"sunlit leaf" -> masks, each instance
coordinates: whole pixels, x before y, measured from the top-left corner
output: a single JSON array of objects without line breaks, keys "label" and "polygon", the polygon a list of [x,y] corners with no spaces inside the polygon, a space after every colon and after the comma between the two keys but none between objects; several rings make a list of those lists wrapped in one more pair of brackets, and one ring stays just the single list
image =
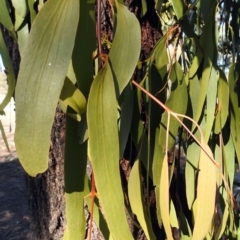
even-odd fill
[{"label": "sunlit leaf", "polygon": [[173,238],[171,228],[170,221],[169,196],[169,185],[168,166],[167,155],[166,153],[162,164],[162,166],[161,175],[159,187],[159,198],[161,216],[163,223],[163,224],[167,237],[168,240],[173,240]]},{"label": "sunlit leaf", "polygon": [[123,91],[123,101],[121,105],[121,110],[120,129],[119,135],[120,143],[120,158],[122,158],[126,147],[127,141],[130,131],[132,118],[133,110],[133,100],[132,93],[133,93],[131,84],[129,83]]},{"label": "sunlit leaf", "polygon": [[178,219],[177,216],[175,208],[172,200],[169,202],[171,202],[170,205],[170,219],[171,227],[175,227],[175,228],[179,229]]},{"label": "sunlit leaf", "polygon": [[179,19],[183,16],[185,8],[184,6],[184,2],[181,0],[171,0],[174,10],[176,14],[177,19]]},{"label": "sunlit leaf", "polygon": [[0,130],[3,140],[8,151],[10,152],[10,150],[7,139],[4,129],[1,119],[0,121]]},{"label": "sunlit leaf", "polygon": [[230,68],[229,73],[229,87],[230,101],[230,105],[229,109],[230,111],[230,125],[232,138],[237,156],[238,161],[240,162],[240,124],[239,126],[240,120],[240,109],[238,106],[238,94],[236,91],[236,84],[240,75],[239,71],[239,67],[240,65],[238,62],[237,64],[233,64]]},{"label": "sunlit leaf", "polygon": [[132,211],[137,217],[137,219],[141,226],[148,240],[149,239],[156,239],[156,238],[152,229],[151,222],[147,213],[142,193],[142,184],[140,169],[140,161],[136,160],[134,164],[129,177],[128,188],[129,199]]},{"label": "sunlit leaf", "polygon": [[64,103],[65,104],[71,107],[74,111],[80,115],[86,110],[86,100],[85,98],[79,89],[67,78],[66,77],[60,96],[60,98]]},{"label": "sunlit leaf", "polygon": [[23,53],[22,58],[16,91],[16,126],[15,139],[16,147],[21,164],[29,175],[34,176],[39,173],[46,171],[48,164],[48,154],[50,143],[50,134],[56,106],[58,101],[67,71],[72,52],[79,15],[79,0],[73,0],[59,1],[57,0],[49,0],[43,7],[37,16],[33,24],[32,29],[27,42],[28,46]]},{"label": "sunlit leaf", "polygon": [[117,110],[117,102],[113,77],[111,69],[107,61],[104,67],[95,78],[91,87],[87,109],[87,115],[89,138],[89,155],[92,165],[95,177],[96,186],[103,211],[110,231],[113,238],[126,239],[132,239],[125,213],[124,200],[119,169],[119,147],[118,128],[117,121],[118,117]]},{"label": "sunlit leaf", "polygon": [[217,73],[214,67],[212,67],[211,72],[209,78],[208,89],[207,93],[206,106],[206,123],[205,132],[204,137],[205,135],[205,139],[207,142],[209,138],[212,131],[213,123],[215,118],[216,100],[217,92],[217,88],[218,80]]},{"label": "sunlit leaf", "polygon": [[210,160],[209,156],[213,158],[213,155],[209,147],[202,138],[201,144],[207,153],[207,155],[201,148],[200,152],[199,169],[197,184],[197,199],[196,197],[197,202],[196,209],[195,222],[192,239],[198,240],[202,239],[206,236],[211,225],[215,207],[216,183],[216,175],[215,166],[211,160]]},{"label": "sunlit leaf", "polygon": [[117,83],[117,96],[119,96],[127,84],[130,80],[132,76],[140,55],[141,43],[141,35],[140,26],[138,21],[134,14],[129,11],[126,7],[116,1],[115,0],[115,5],[117,10],[115,16],[116,26],[116,30],[114,35],[114,39],[112,45],[109,55],[109,61],[111,65],[112,71],[114,72],[114,76]]},{"label": "sunlit leaf", "polygon": [[66,229],[64,235],[64,240],[70,240],[85,239],[85,227],[86,223],[84,209],[84,198],[88,193],[88,189],[86,189],[85,171],[87,163],[87,142],[79,146],[78,139],[78,123],[70,117],[66,115],[66,132],[65,145],[64,164],[65,186],[66,211],[67,223]]},{"label": "sunlit leaf", "polygon": [[4,110],[4,109],[10,101],[13,95],[15,87],[15,83],[16,81],[11,59],[7,48],[2,34],[2,31],[0,31],[0,51],[4,66],[6,69],[8,73],[7,75],[8,83],[8,89],[6,94],[4,98],[0,104],[0,112]]},{"label": "sunlit leaf", "polygon": [[[95,0],[89,0],[87,1],[81,1],[81,5],[79,9],[80,13],[80,17],[75,40],[74,47],[72,55],[72,71],[71,76],[67,75],[72,81],[76,79],[78,87],[87,100],[89,93],[90,89],[93,79],[93,63],[92,54],[96,48],[96,37],[95,14],[94,8]],[[83,65],[85,67],[79,67]],[[74,74],[74,78],[72,77]]]},{"label": "sunlit leaf", "polygon": [[7,30],[11,32],[12,36],[16,39],[16,35],[14,31],[14,27],[11,19],[9,14],[9,10],[7,4],[6,6],[6,1],[2,1],[4,0],[0,1],[0,13],[1,11],[0,18],[0,23],[2,23],[2,24]]},{"label": "sunlit leaf", "polygon": [[229,95],[229,89],[228,82],[224,73],[221,69],[218,69],[219,73],[219,78],[218,83],[217,94],[218,100],[216,112],[216,117],[214,125],[214,133],[217,134],[219,133],[225,124],[227,120],[229,109],[228,111],[229,105],[229,98],[227,97],[225,97]]}]

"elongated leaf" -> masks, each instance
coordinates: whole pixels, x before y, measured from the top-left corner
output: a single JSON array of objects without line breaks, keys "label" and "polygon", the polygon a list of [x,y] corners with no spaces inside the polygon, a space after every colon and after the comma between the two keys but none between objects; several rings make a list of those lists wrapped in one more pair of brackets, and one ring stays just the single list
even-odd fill
[{"label": "elongated leaf", "polygon": [[15,83],[16,81],[13,68],[11,59],[7,48],[1,31],[0,32],[0,51],[2,58],[4,66],[7,70],[8,74],[7,73],[8,83],[8,88],[7,93],[4,98],[0,104],[0,113],[5,108],[10,101],[13,95],[15,87]]},{"label": "elongated leaf", "polygon": [[27,14],[29,11],[28,5],[28,1],[24,0],[12,0],[12,3],[17,14],[24,18]]},{"label": "elongated leaf", "polygon": [[[213,163],[204,151],[201,148],[199,166],[199,171],[197,185],[197,200],[196,198],[197,204],[196,209],[195,224],[193,232],[193,236],[192,239],[197,240],[202,240],[206,236],[211,225],[214,212],[216,189],[216,174],[215,167]],[[210,156],[213,157],[213,155],[209,147],[202,138],[201,144]]]},{"label": "elongated leaf", "polygon": [[238,62],[237,64],[233,64],[230,68],[229,73],[229,84],[230,104],[230,125],[232,138],[237,156],[239,163],[240,161],[240,128],[239,124],[240,120],[240,109],[238,106],[238,97],[237,92],[235,87],[239,77],[240,76],[239,69],[240,64]]},{"label": "elongated leaf", "polygon": [[75,78],[68,76],[72,81],[76,78],[78,85],[78,87],[87,100],[88,97],[93,78],[93,63],[92,54],[96,47],[96,34],[95,17],[95,13],[94,8],[95,0],[89,0],[87,1],[81,1],[81,5],[79,10],[80,12],[80,17],[76,35],[74,47],[72,57],[72,63],[73,71],[72,76],[74,73]]},{"label": "elongated leaf", "polygon": [[181,210],[180,213],[179,220],[181,232],[181,239],[184,240],[188,240],[192,239],[191,229],[190,228],[186,218]]},{"label": "elongated leaf", "polygon": [[21,55],[22,55],[25,45],[26,47],[28,37],[29,35],[29,27],[27,21],[26,23],[25,21],[24,26],[20,27],[22,28],[17,32],[18,34],[18,43],[20,54]]},{"label": "elongated leaf", "polygon": [[121,111],[120,130],[119,136],[120,142],[120,158],[122,158],[126,147],[128,137],[130,132],[132,116],[133,112],[133,100],[132,93],[133,95],[131,83],[130,85],[130,82],[126,87],[123,92],[123,98],[124,98],[123,102],[121,106]]},{"label": "elongated leaf", "polygon": [[168,240],[173,240],[173,239],[170,222],[170,218],[169,199],[169,184],[168,167],[167,154],[165,154],[165,155],[162,166],[160,183],[159,186],[159,192],[160,190],[159,196],[160,200],[159,198],[161,216],[166,234]]},{"label": "elongated leaf", "polygon": [[178,219],[176,213],[175,207],[172,200],[169,202],[171,202],[170,205],[170,220],[171,226],[176,228],[179,229]]},{"label": "elongated leaf", "polygon": [[10,152],[10,150],[7,139],[4,129],[3,125],[2,124],[1,119],[0,121],[0,131],[3,139],[6,147],[9,152]]},{"label": "elongated leaf", "polygon": [[166,67],[168,63],[168,57],[167,53],[166,44],[167,35],[165,34],[158,42],[154,48],[152,52],[155,61],[155,65],[159,72],[163,67]]},{"label": "elongated leaf", "polygon": [[229,95],[229,89],[228,82],[224,73],[221,69],[218,69],[219,73],[218,87],[217,92],[218,101],[218,105],[216,117],[214,125],[214,133],[217,134],[219,133],[224,126],[227,120],[228,115],[229,111],[228,109],[229,107],[229,98],[227,97],[225,97]]},{"label": "elongated leaf", "polygon": [[71,240],[84,239],[85,235],[85,226],[84,201],[84,197],[88,194],[88,189],[86,189],[86,185],[85,172],[87,161],[87,141],[83,144],[79,145],[78,134],[78,122],[73,119],[67,115],[66,118],[66,129],[64,165],[65,182],[66,214],[67,220],[67,224],[64,236],[64,240]]},{"label": "elongated leaf", "polygon": [[[166,103],[166,106],[173,111],[177,113],[185,114],[186,112],[188,100],[187,94],[187,90],[186,85],[184,80],[183,82],[183,73],[181,67],[177,61],[172,67],[171,74],[170,78],[172,82],[172,87],[171,94],[169,98]],[[171,121],[169,131],[169,139],[168,146],[165,146],[166,142],[166,136],[167,116],[167,112],[165,111],[162,116],[161,123],[159,138],[159,143],[164,151],[168,151],[174,145],[175,141],[175,139],[178,133],[178,129],[180,124],[175,119],[171,119]],[[181,101],[178,100],[181,99]],[[167,147],[167,149],[164,148]]]},{"label": "elongated leaf", "polygon": [[174,10],[176,14],[177,19],[181,19],[179,18],[183,17],[184,11],[184,4],[182,0],[171,0],[171,1],[173,5]]},{"label": "elongated leaf", "polygon": [[95,176],[95,180],[97,189],[105,217],[110,231],[113,238],[118,239],[132,239],[125,214],[124,199],[122,191],[121,181],[119,169],[119,145],[117,121],[118,117],[117,110],[117,102],[112,72],[108,63],[106,63],[104,67],[95,78],[91,87],[87,109],[87,115],[89,138],[89,155]]},{"label": "elongated leaf", "polygon": [[[201,37],[200,42],[201,46],[204,46],[204,60],[202,76],[200,83],[201,86],[200,91],[198,95],[199,96],[197,109],[193,119],[197,122],[199,121],[201,115],[204,108],[204,105],[208,90],[209,83],[211,76],[213,65],[213,60],[215,55],[214,55],[216,51],[215,46],[215,24],[215,20],[214,20],[216,8],[215,5],[214,5],[209,13],[208,18],[208,20],[209,24],[207,24]],[[192,76],[190,75],[190,77],[194,77]]]},{"label": "elongated leaf", "polygon": [[16,35],[14,31],[14,27],[11,19],[10,16],[8,8],[6,4],[6,1],[2,0],[1,2],[0,0],[0,13],[1,11],[0,18],[0,23],[2,23],[5,28],[9,31],[10,31],[12,35],[16,40]]},{"label": "elongated leaf", "polygon": [[115,79],[117,83],[117,96],[119,96],[131,78],[138,61],[140,55],[141,43],[141,35],[140,26],[138,21],[134,14],[129,11],[126,7],[116,1],[115,2],[116,8],[117,10],[115,15],[116,19],[115,18],[116,24],[116,31],[114,37],[111,50],[109,54],[109,60],[111,65],[112,71],[113,69]]},{"label": "elongated leaf", "polygon": [[186,184],[186,194],[188,206],[189,209],[191,209],[195,198],[196,182],[196,176],[198,168],[199,157],[200,149],[198,145],[194,142],[192,144],[188,146],[187,155],[187,159],[185,172]]},{"label": "elongated leaf", "polygon": [[15,139],[16,147],[21,164],[29,175],[34,176],[39,173],[46,171],[48,163],[48,154],[50,142],[50,133],[53,121],[55,110],[67,71],[73,47],[79,15],[79,0],[68,0],[64,1],[54,0],[48,0],[35,19],[28,41],[28,46],[23,53],[16,92],[16,128]]},{"label": "elongated leaf", "polygon": [[209,78],[208,88],[207,95],[207,102],[206,119],[205,138],[205,139],[208,143],[208,140],[212,131],[212,128],[215,116],[216,103],[217,89],[218,78],[217,73],[214,67],[212,67],[211,72]]},{"label": "elongated leaf", "polygon": [[35,20],[36,14],[36,10],[35,12],[34,6],[35,0],[28,0],[28,3],[30,14],[31,23],[33,23],[34,18]]},{"label": "elongated leaf", "polygon": [[131,171],[129,178],[128,187],[129,199],[132,211],[137,217],[138,221],[140,224],[148,240],[149,239],[156,239],[156,238],[152,229],[151,223],[147,212],[146,209],[142,193],[142,187],[141,180],[140,175],[141,177],[140,166],[140,161],[136,160]]},{"label": "elongated leaf", "polygon": [[79,89],[67,78],[66,78],[64,82],[64,85],[61,92],[60,99],[65,102],[63,103],[71,107],[76,113],[80,115],[85,112],[86,108],[86,100],[85,98]]}]

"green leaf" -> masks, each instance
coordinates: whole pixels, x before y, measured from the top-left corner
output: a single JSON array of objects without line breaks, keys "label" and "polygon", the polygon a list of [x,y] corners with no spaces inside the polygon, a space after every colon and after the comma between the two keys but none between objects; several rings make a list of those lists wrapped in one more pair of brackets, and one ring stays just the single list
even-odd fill
[{"label": "green leaf", "polygon": [[169,199],[169,182],[168,169],[168,165],[167,154],[165,154],[162,165],[160,182],[159,187],[159,198],[161,216],[163,223],[164,229],[166,233],[167,237],[168,240],[173,240],[172,232],[170,222],[170,218]]},{"label": "green leaf", "polygon": [[25,45],[26,47],[28,37],[29,35],[29,27],[27,21],[26,23],[25,21],[24,26],[23,25],[19,31],[18,29],[18,43],[20,54],[21,55],[22,55]]},{"label": "green leaf", "polygon": [[229,74],[229,84],[230,104],[229,108],[230,112],[230,126],[232,138],[237,156],[238,161],[240,162],[240,124],[239,126],[240,120],[240,109],[238,106],[238,95],[235,88],[237,82],[240,75],[239,69],[240,65],[240,63],[236,63],[238,64],[234,64],[230,67]]},{"label": "green leaf", "polygon": [[103,211],[110,231],[113,238],[118,239],[133,239],[130,232],[125,213],[124,200],[119,169],[119,148],[118,127],[117,122],[118,118],[117,107],[117,102],[113,77],[113,74],[107,61],[104,67],[95,78],[91,87],[87,109],[87,115],[89,139],[89,156],[94,172],[96,186]]},{"label": "green leaf", "polygon": [[4,98],[0,104],[0,113],[5,108],[10,101],[15,89],[15,83],[16,81],[14,72],[11,59],[7,48],[2,34],[2,31],[0,31],[0,51],[2,58],[4,66],[7,70],[8,74],[7,73],[8,83],[8,88],[7,93]]},{"label": "green leaf", "polygon": [[192,239],[191,229],[190,228],[187,220],[182,211],[180,211],[179,217],[179,221],[181,232],[181,239],[184,240],[188,240]]},{"label": "green leaf", "polygon": [[26,0],[12,0],[12,3],[16,13],[22,17],[22,18],[26,17],[27,13],[29,12],[28,3]]},{"label": "green leaf", "polygon": [[156,239],[156,238],[152,229],[151,222],[147,213],[142,193],[142,189],[141,178],[140,179],[141,174],[140,167],[140,161],[136,160],[132,168],[129,178],[128,187],[128,191],[129,199],[132,211],[137,217],[137,219],[141,226],[148,240],[149,239]]},{"label": "green leaf", "polygon": [[205,136],[205,140],[208,142],[212,129],[215,117],[216,102],[217,90],[217,86],[218,80],[217,82],[218,76],[217,78],[217,73],[214,67],[212,67],[211,72],[209,78],[208,89],[207,94],[206,107],[207,105],[206,114],[206,119]]},{"label": "green leaf", "polygon": [[132,85],[129,83],[123,91],[123,101],[121,105],[121,110],[120,129],[119,135],[120,143],[120,158],[122,158],[125,150],[128,138],[130,131],[132,119],[133,109],[133,96]]},{"label": "green leaf", "polygon": [[[186,113],[188,101],[187,93],[187,89],[185,81],[183,79],[183,73],[180,65],[177,61],[172,67],[170,78],[172,82],[171,91],[170,97],[168,99],[166,103],[166,106],[173,111],[177,113],[184,114]],[[171,121],[169,129],[169,137],[168,146],[164,146],[166,145],[166,131],[167,121],[168,115],[166,111],[162,114],[162,119],[160,125],[159,144],[161,145],[163,152],[170,149],[174,145],[175,141],[175,139],[178,133],[178,129],[180,125],[178,121],[171,117]],[[178,100],[181,99],[181,101]]]},{"label": "green leaf", "polygon": [[5,28],[10,32],[15,39],[17,39],[16,35],[14,31],[14,27],[12,21],[10,17],[9,10],[5,0],[1,0],[0,3],[0,13],[1,11],[0,18],[0,23],[2,23]]},{"label": "green leaf", "polygon": [[117,96],[119,96],[127,84],[130,80],[132,76],[136,66],[139,59],[141,47],[141,32],[139,23],[137,19],[134,14],[129,11],[126,7],[116,1],[115,0],[116,8],[116,12],[115,16],[116,28],[112,45],[109,55],[109,62],[111,66],[117,85]]},{"label": "green leaf", "polygon": [[[200,81],[200,91],[198,95],[199,96],[197,109],[193,119],[197,122],[198,122],[202,114],[203,108],[204,110],[204,105],[207,94],[209,88],[211,89],[209,86],[209,81],[211,80],[213,68],[213,60],[216,52],[215,41],[215,20],[214,20],[216,8],[215,5],[214,5],[209,13],[208,18],[208,22],[209,22],[204,29],[203,33],[200,40],[200,49],[197,51],[202,51],[203,48],[204,50],[203,54],[204,56],[204,60],[202,73],[202,77]],[[189,79],[193,77],[196,73],[197,69],[192,69],[192,66],[189,71]],[[195,58],[200,58],[199,57],[197,52],[197,54]],[[194,65],[195,63],[195,59],[193,61]],[[199,63],[201,62],[200,60]],[[192,129],[193,130],[196,128]]]},{"label": "green leaf", "polygon": [[184,4],[182,0],[171,0],[174,10],[176,14],[177,19],[181,19],[179,18],[183,17],[185,11]]},{"label": "green leaf", "polygon": [[142,17],[146,14],[147,10],[147,5],[146,0],[141,0],[141,17]]},{"label": "green leaf", "polygon": [[[95,10],[94,6],[95,4],[95,0],[89,0],[87,1],[81,0],[81,5],[79,9],[80,13],[80,17],[76,35],[73,52],[72,57],[72,64],[73,72],[71,78],[68,74],[68,76],[72,81],[76,79],[78,87],[87,100],[89,93],[90,89],[93,79],[93,63],[92,54],[96,48],[96,37],[95,14]],[[76,77],[72,78],[73,74]]]},{"label": "green leaf", "polygon": [[170,202],[170,219],[171,227],[175,227],[175,228],[179,229],[178,219],[177,216],[176,212],[175,207],[172,200]]},{"label": "green leaf", "polygon": [[[66,118],[66,133],[65,144],[64,167],[65,187],[66,209],[67,226],[64,235],[64,240],[70,240],[85,239],[85,227],[86,223],[84,209],[84,197],[88,194],[89,190],[87,186],[87,179],[85,179],[85,174],[87,162],[87,141],[83,144],[79,145],[78,128],[78,122],[77,122],[67,115]],[[67,111],[70,112],[70,110]]]},{"label": "green leaf", "polygon": [[2,124],[1,119],[0,122],[0,129],[3,140],[8,151],[10,152],[10,150],[7,139],[4,129],[3,125]]},{"label": "green leaf", "polygon": [[79,14],[79,0],[68,0],[64,1],[54,0],[49,0],[43,7],[37,16],[33,24],[31,32],[24,52],[22,58],[16,91],[16,124],[15,141],[19,159],[23,167],[29,175],[34,176],[39,173],[46,171],[48,164],[48,154],[50,143],[50,134],[56,107],[61,91],[67,71],[73,48]]},{"label": "green leaf", "polygon": [[196,174],[197,174],[199,158],[200,150],[199,146],[194,142],[192,144],[188,146],[187,154],[187,158],[185,172],[185,178],[187,179],[186,184],[186,194],[188,206],[189,209],[191,209],[195,198],[196,180]]},{"label": "green leaf", "polygon": [[166,67],[169,61],[166,46],[166,41],[167,35],[165,34],[158,42],[155,46],[152,52],[153,57],[154,59],[154,63],[156,67],[158,70],[159,71],[164,67]]},{"label": "green leaf", "polygon": [[209,154],[207,155],[201,148],[200,152],[199,169],[197,184],[197,196],[196,201],[197,204],[196,209],[195,222],[192,239],[197,240],[202,240],[207,234],[210,227],[211,226],[215,208],[216,184],[216,171],[215,166],[211,160],[210,160],[209,156],[213,158],[213,155],[209,147],[205,142],[204,139],[201,139],[201,144],[205,150]]},{"label": "green leaf", "polygon": [[229,107],[229,98],[225,96],[229,96],[229,88],[227,79],[224,73],[221,69],[218,69],[219,73],[218,87],[217,89],[218,105],[217,112],[214,125],[214,133],[216,134],[220,133],[221,130],[224,126],[227,120],[228,115],[229,111],[228,109]]},{"label": "green leaf", "polygon": [[81,114],[85,112],[86,108],[86,100],[84,96],[78,88],[74,85],[70,79],[66,77],[65,82],[64,80],[64,85],[61,92],[60,97],[60,98],[66,105],[71,107],[80,117],[81,115]]},{"label": "green leaf", "polygon": [[32,24],[34,19],[35,19],[36,15],[36,10],[35,12],[34,6],[35,0],[28,0],[28,4],[30,13],[31,24]]}]

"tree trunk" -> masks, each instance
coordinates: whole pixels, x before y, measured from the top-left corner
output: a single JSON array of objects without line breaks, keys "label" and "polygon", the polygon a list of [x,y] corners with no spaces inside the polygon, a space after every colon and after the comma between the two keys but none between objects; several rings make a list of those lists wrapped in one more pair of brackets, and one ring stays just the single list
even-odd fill
[{"label": "tree trunk", "polygon": [[41,174],[34,178],[29,176],[27,178],[27,183],[30,196],[31,225],[32,234],[32,239],[40,240],[45,239],[54,240],[58,240],[62,239],[66,223],[65,218],[65,210],[64,187],[64,152],[65,130],[65,114],[61,111],[58,105],[56,112],[51,135],[51,144],[49,154],[49,168],[45,173]]}]

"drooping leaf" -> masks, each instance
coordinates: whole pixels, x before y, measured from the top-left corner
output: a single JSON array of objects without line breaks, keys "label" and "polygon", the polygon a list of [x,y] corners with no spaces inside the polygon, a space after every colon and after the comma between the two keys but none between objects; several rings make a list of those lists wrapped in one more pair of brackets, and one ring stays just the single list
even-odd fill
[{"label": "drooping leaf", "polygon": [[181,19],[179,18],[183,17],[185,8],[184,6],[184,2],[181,0],[171,0],[174,10],[176,14],[177,19]]},{"label": "drooping leaf", "polygon": [[147,10],[147,4],[146,0],[141,0],[141,17],[142,17],[146,14]]},{"label": "drooping leaf", "polygon": [[216,183],[216,175],[215,166],[209,157],[213,158],[213,155],[209,147],[205,142],[204,139],[201,139],[201,144],[207,153],[207,155],[201,148],[200,152],[199,169],[197,184],[197,196],[196,200],[197,202],[196,209],[195,222],[192,239],[200,240],[204,238],[207,234],[211,225],[215,207]]},{"label": "drooping leaf", "polygon": [[120,239],[132,239],[125,214],[124,199],[122,191],[121,181],[119,169],[119,144],[117,120],[118,119],[117,108],[117,103],[113,75],[111,69],[107,61],[104,67],[95,78],[91,87],[87,109],[87,117],[89,137],[89,155],[92,165],[95,177],[96,186],[103,211],[110,231],[113,238]]},{"label": "drooping leaf", "polygon": [[[202,74],[202,77],[200,81],[200,91],[198,95],[199,96],[197,109],[196,111],[196,115],[194,115],[193,119],[197,122],[198,122],[202,114],[203,108],[204,110],[204,105],[208,90],[209,82],[211,78],[212,71],[214,71],[212,68],[214,67],[213,64],[214,55],[216,51],[215,46],[215,20],[214,20],[216,8],[215,5],[214,5],[209,13],[208,18],[208,20],[209,24],[207,24],[205,29],[204,30],[200,40],[200,46],[204,46],[204,47],[200,47],[200,52],[204,48],[204,53],[203,51],[204,59]],[[195,74],[197,72],[193,72],[198,69],[194,70],[190,68],[189,73],[189,78],[192,78]],[[190,74],[190,70],[192,71]]]},{"label": "drooping leaf", "polygon": [[[184,114],[186,113],[187,106],[188,100],[187,88],[184,80],[183,79],[183,73],[180,65],[177,61],[172,67],[170,78],[172,82],[171,91],[170,97],[168,99],[166,103],[166,106],[173,111],[177,113]],[[166,132],[167,121],[168,115],[166,111],[165,111],[162,116],[160,126],[159,143],[163,150],[164,153],[165,149],[167,151],[174,145],[176,136],[178,135],[178,129],[180,125],[178,121],[173,118],[172,117],[169,129],[169,137],[168,146],[165,146],[167,133]],[[181,101],[178,100],[181,99]],[[167,147],[167,149],[164,148]]]},{"label": "drooping leaf", "polygon": [[24,18],[27,14],[29,11],[28,5],[28,1],[24,0],[12,0],[12,3],[14,7],[16,13],[22,17]]},{"label": "drooping leaf", "polygon": [[130,132],[132,116],[133,112],[133,99],[132,95],[133,93],[131,84],[129,83],[125,88],[123,91],[123,102],[121,106],[121,110],[120,129],[119,135],[120,143],[120,158],[122,158],[125,150],[128,138]]},{"label": "drooping leaf", "polygon": [[[115,16],[116,26],[116,30],[114,35],[114,39],[112,45],[109,55],[109,62],[113,71],[114,75],[117,85],[117,96],[119,96],[127,84],[130,80],[132,76],[140,55],[141,43],[141,35],[140,26],[138,21],[134,14],[129,11],[126,7],[116,1],[115,0],[115,5],[117,10]],[[124,68],[121,66],[125,66]]]},{"label": "drooping leaf", "polygon": [[129,178],[128,187],[128,191],[129,199],[132,211],[137,217],[137,219],[141,226],[148,240],[149,239],[156,239],[156,238],[152,229],[151,223],[147,212],[146,209],[142,193],[141,175],[140,168],[140,161],[136,160],[131,171]]},{"label": "drooping leaf", "polygon": [[3,140],[8,151],[10,152],[10,150],[7,139],[4,129],[3,125],[0,119],[0,130]]},{"label": "drooping leaf", "polygon": [[189,210],[190,209],[192,208],[193,201],[194,203],[196,192],[195,194],[196,184],[196,175],[198,171],[198,166],[200,149],[198,145],[194,142],[192,144],[188,146],[187,155],[186,167],[185,171],[186,185],[186,194],[188,206]]},{"label": "drooping leaf", "polygon": [[15,139],[16,147],[21,164],[29,175],[34,176],[39,173],[46,171],[48,163],[48,154],[50,142],[50,133],[54,117],[55,110],[61,91],[67,71],[72,52],[79,16],[79,0],[68,0],[64,1],[54,0],[49,0],[43,7],[37,16],[33,24],[32,29],[27,42],[28,46],[23,53],[22,58],[16,91],[16,126]]},{"label": "drooping leaf", "polygon": [[28,0],[28,4],[30,13],[30,17],[31,23],[32,25],[34,18],[35,20],[36,14],[36,10],[35,12],[34,6],[35,0]]},{"label": "drooping leaf", "polygon": [[[78,122],[73,119],[67,115],[66,118],[66,134],[65,143],[64,166],[65,188],[66,208],[66,212],[67,224],[63,240],[70,240],[85,239],[85,227],[86,223],[84,209],[84,198],[88,193],[88,187],[86,190],[86,183],[87,179],[85,179],[85,171],[87,163],[87,141],[83,144],[79,145],[78,134]],[[67,112],[72,112],[69,108]]]},{"label": "drooping leaf", "polygon": [[179,229],[178,219],[177,216],[176,212],[175,207],[172,200],[170,202],[170,219],[171,227],[175,227],[175,228]]},{"label": "drooping leaf", "polygon": [[14,72],[11,59],[7,48],[3,37],[2,31],[0,31],[0,51],[4,66],[6,68],[8,75],[7,73],[8,85],[8,89],[6,94],[4,98],[0,104],[0,113],[5,108],[10,101],[13,95],[15,87],[15,83],[16,81]]},{"label": "drooping leaf", "polygon": [[6,28],[12,35],[16,40],[16,35],[14,31],[14,27],[11,19],[9,14],[9,10],[7,6],[6,1],[2,0],[1,2],[0,0],[0,13],[1,11],[0,18],[0,23],[2,23],[5,28]]},{"label": "drooping leaf", "polygon": [[26,47],[28,37],[29,35],[29,27],[27,22],[23,22],[24,26],[21,27],[21,29],[19,29],[17,33],[18,33],[18,43],[20,55],[22,55],[25,45]]},{"label": "drooping leaf", "polygon": [[165,154],[162,165],[160,182],[159,187],[159,198],[161,216],[163,223],[163,224],[167,237],[168,240],[173,240],[173,238],[171,228],[170,221],[169,196],[169,184],[168,167],[167,154]]},{"label": "drooping leaf", "polygon": [[228,82],[224,73],[221,69],[218,69],[219,73],[219,78],[218,83],[217,94],[218,100],[216,112],[216,117],[214,125],[214,133],[216,134],[220,133],[221,130],[224,126],[227,120],[229,109],[228,111],[229,105],[229,98],[227,97],[225,97],[229,95],[229,89]]},{"label": "drooping leaf", "polygon": [[213,66],[209,77],[208,89],[207,93],[206,108],[206,119],[205,136],[205,140],[208,141],[211,133],[215,117],[216,102],[218,77],[217,74],[216,70]]},{"label": "drooping leaf", "polygon": [[73,84],[71,80],[66,77],[60,96],[60,98],[66,105],[71,107],[80,117],[81,115],[81,114],[85,112],[86,108],[86,100],[85,98],[79,89]]},{"label": "drooping leaf", "polygon": [[240,109],[238,106],[238,94],[236,90],[236,84],[238,80],[240,75],[238,71],[239,71],[239,67],[240,65],[238,62],[237,64],[233,64],[230,68],[229,73],[229,84],[230,104],[229,108],[230,112],[230,126],[232,138],[237,156],[238,161],[240,162],[240,128],[239,124],[240,120]]},{"label": "drooping leaf", "polygon": [[[95,17],[95,13],[94,8],[95,0],[89,0],[87,1],[81,1],[81,5],[79,9],[80,13],[80,17],[75,40],[73,52],[72,57],[72,67],[73,71],[69,77],[72,81],[76,79],[78,87],[87,100],[89,93],[90,89],[93,79],[93,63],[92,54],[96,47],[96,34]],[[83,65],[85,67],[79,67]],[[71,76],[75,75],[74,78]]]}]

